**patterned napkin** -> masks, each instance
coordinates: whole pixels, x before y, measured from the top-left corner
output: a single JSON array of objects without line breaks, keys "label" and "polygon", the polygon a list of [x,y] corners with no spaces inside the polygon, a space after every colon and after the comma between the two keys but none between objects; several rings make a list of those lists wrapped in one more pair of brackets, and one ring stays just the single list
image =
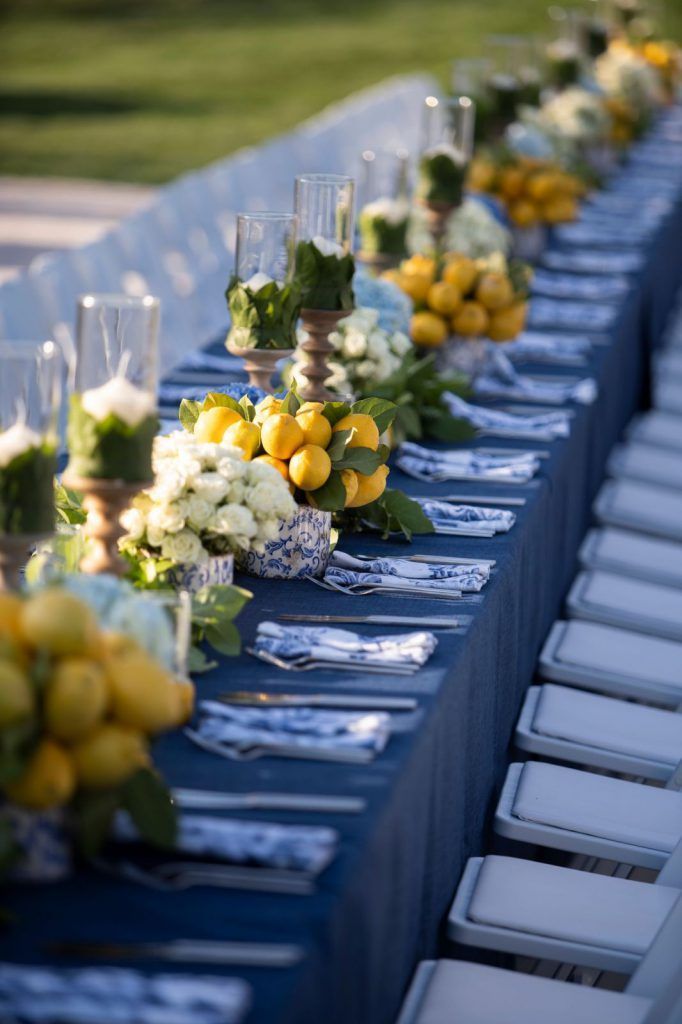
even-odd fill
[{"label": "patterned napkin", "polygon": [[328,663],[330,667],[340,663],[344,665],[352,664],[385,667],[397,666],[415,671],[425,664],[437,646],[437,638],[431,633],[425,631],[377,637],[364,636],[348,630],[320,627],[284,626],[274,622],[260,622],[255,642],[255,654],[272,654],[295,667],[298,662],[312,661]]},{"label": "patterned napkin", "polygon": [[578,276],[574,274],[535,270],[532,281],[532,292],[546,297],[560,299],[574,299],[600,302],[618,299],[625,295],[630,287],[628,279],[621,275],[606,275]]},{"label": "patterned napkin", "polygon": [[561,245],[610,249],[623,247],[628,249],[639,248],[645,244],[648,236],[648,230],[643,230],[638,226],[623,225],[622,222],[610,225],[602,224],[586,224],[577,222],[560,225],[553,229],[553,238]]},{"label": "patterned napkin", "polygon": [[516,515],[511,511],[495,508],[453,504],[435,499],[420,498],[419,503],[427,516],[431,519],[437,533],[453,527],[464,526],[473,533],[478,527],[485,536],[492,530],[496,533],[509,532],[516,520]]},{"label": "patterned napkin", "polygon": [[199,721],[196,732],[204,739],[238,748],[254,746],[286,746],[317,747],[329,750],[363,749],[379,753],[386,747],[390,733],[390,716],[384,712],[365,713],[301,707],[247,707],[206,700],[199,705]]},{"label": "patterned napkin", "polygon": [[[178,821],[178,833],[175,850],[191,856],[207,858],[222,862],[307,872],[317,874],[327,866],[335,855],[338,843],[338,833],[330,828],[318,826],[285,825],[277,823],[235,819],[206,815],[182,814]],[[139,833],[127,814],[121,811],[115,818],[114,835],[118,842],[136,842],[139,838]]]},{"label": "patterned napkin", "polygon": [[541,466],[539,460],[533,453],[513,454],[502,456],[474,452],[470,450],[439,450],[429,449],[410,442],[404,442],[400,447],[396,461],[397,466],[408,475],[421,480],[433,482],[452,480],[500,481],[521,484],[529,482]]},{"label": "patterned napkin", "polygon": [[199,349],[187,353],[180,364],[176,367],[176,371],[188,371],[214,373],[229,373],[242,366],[242,361],[240,357],[231,355],[226,352],[214,353]]},{"label": "patterned napkin", "polygon": [[453,393],[447,392],[443,394],[443,401],[453,416],[467,421],[483,433],[503,437],[545,440],[560,437],[568,437],[570,432],[570,418],[567,412],[559,411],[528,416],[510,413],[469,403]]},{"label": "patterned napkin", "polygon": [[479,592],[488,581],[491,569],[488,564],[444,565],[418,563],[399,558],[387,558],[365,561],[336,550],[324,575],[325,580],[343,587],[361,584],[375,584],[389,590],[398,587],[402,589],[415,585],[421,590],[430,589],[436,592]]},{"label": "patterned napkin", "polygon": [[3,963],[0,967],[0,1019],[15,1024],[161,1024],[241,1024],[250,1005],[250,988],[245,982],[237,978],[183,974],[166,974],[144,975],[136,970],[111,967],[59,968]]},{"label": "patterned napkin", "polygon": [[559,300],[535,296],[529,304],[528,327],[539,329],[604,332],[610,328],[619,313],[619,306],[594,302],[583,302],[567,300]]},{"label": "patterned napkin", "polygon": [[542,265],[553,270],[578,273],[597,274],[625,274],[636,273],[643,265],[644,257],[634,252],[609,251],[605,250],[595,253],[588,250],[547,250],[541,258]]},{"label": "patterned napkin", "polygon": [[592,404],[597,396],[596,382],[591,378],[585,378],[576,382],[558,379],[550,381],[538,381],[532,378],[518,373],[504,353],[496,350],[491,356],[484,369],[472,382],[474,393],[484,398],[502,398],[558,405],[571,401],[586,405]]},{"label": "patterned napkin", "polygon": [[589,356],[593,347],[588,336],[573,334],[555,334],[533,331],[524,331],[512,341],[499,344],[499,349],[512,361],[531,361],[562,365],[570,365],[585,361]]},{"label": "patterned napkin", "polygon": [[651,196],[643,203],[630,196],[605,192],[598,192],[585,201],[582,208],[584,212],[594,211],[628,217],[644,215],[645,217],[658,220],[665,216],[671,209],[673,204],[668,197]]}]

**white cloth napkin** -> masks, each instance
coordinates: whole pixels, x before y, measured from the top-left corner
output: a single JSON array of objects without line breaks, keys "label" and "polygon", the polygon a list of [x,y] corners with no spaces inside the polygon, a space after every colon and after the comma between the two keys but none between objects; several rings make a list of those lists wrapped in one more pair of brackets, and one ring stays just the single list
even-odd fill
[{"label": "white cloth napkin", "polygon": [[538,457],[531,453],[519,455],[500,456],[477,453],[469,450],[440,450],[428,449],[410,442],[404,442],[400,447],[396,463],[401,470],[414,478],[434,482],[449,480],[505,481],[517,483],[527,483],[539,469],[540,463]]},{"label": "white cloth napkin", "polygon": [[419,498],[419,503],[426,514],[434,525],[436,533],[454,527],[461,526],[472,532],[479,528],[482,535],[487,535],[491,529],[496,533],[508,532],[516,521],[516,515],[511,511],[499,508],[475,506],[463,504],[453,504],[435,499]]},{"label": "white cloth napkin", "polygon": [[530,377],[518,373],[504,353],[496,350],[490,357],[484,369],[474,380],[472,386],[475,393],[481,397],[517,399],[545,404],[559,405],[571,401],[587,405],[593,403],[597,395],[596,382],[591,378],[585,378],[576,382],[562,380],[558,378],[554,381],[538,381]]},{"label": "white cloth napkin", "polygon": [[567,412],[561,411],[531,415],[514,414],[469,403],[453,393],[445,392],[442,399],[454,417],[464,419],[482,432],[502,436],[543,440],[559,437],[568,437],[570,432],[570,418]]},{"label": "white cloth napkin", "polygon": [[336,663],[387,666],[395,665],[416,670],[425,664],[437,646],[437,638],[431,633],[426,631],[374,637],[360,635],[348,630],[320,627],[284,626],[278,623],[267,621],[259,623],[255,644],[255,651],[269,653],[294,665],[301,659],[326,662],[332,666]]},{"label": "white cloth napkin", "polygon": [[533,294],[559,299],[573,299],[602,302],[615,300],[624,296],[631,286],[626,276],[613,274],[579,275],[539,269],[534,272],[531,287]]},{"label": "white cloth napkin", "polygon": [[581,302],[574,300],[558,300],[535,295],[529,305],[528,327],[535,329],[602,332],[607,331],[616,319],[621,306],[594,302]]},{"label": "white cloth napkin", "polygon": [[552,270],[591,274],[630,274],[635,273],[643,266],[644,256],[634,252],[609,251],[605,250],[598,253],[589,250],[556,250],[552,249],[545,252],[541,259],[542,265]]},{"label": "white cloth napkin", "polygon": [[365,561],[335,550],[324,578],[339,586],[374,583],[389,589],[397,587],[403,588],[415,585],[422,589],[432,589],[437,592],[460,591],[479,592],[489,579],[490,568],[487,564],[443,565],[412,562],[406,559],[387,558]]},{"label": "white cloth napkin", "polygon": [[591,353],[592,345],[588,336],[573,334],[556,334],[534,331],[524,331],[513,340],[505,343],[497,343],[500,349],[511,361],[531,361],[561,365],[573,365],[584,361]]}]

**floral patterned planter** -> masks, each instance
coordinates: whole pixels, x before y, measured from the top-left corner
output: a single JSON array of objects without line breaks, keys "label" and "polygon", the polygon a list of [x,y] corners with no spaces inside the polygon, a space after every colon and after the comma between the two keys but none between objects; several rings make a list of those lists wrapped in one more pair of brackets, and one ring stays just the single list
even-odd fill
[{"label": "floral patterned planter", "polygon": [[230,554],[216,556],[210,556],[206,563],[198,563],[178,564],[168,571],[168,578],[175,588],[179,590],[186,590],[192,593],[196,593],[204,587],[214,585],[229,585],[233,583],[234,569],[234,556]]},{"label": "floral patterned planter", "polygon": [[318,577],[324,574],[330,555],[331,527],[331,513],[318,510],[302,504],[291,519],[281,522],[277,538],[267,542],[263,554],[250,551],[237,554],[236,561],[239,568],[255,576],[278,579],[299,579],[309,575]]},{"label": "floral patterned planter", "polygon": [[17,881],[34,882],[55,882],[70,876],[72,869],[72,851],[63,810],[59,809],[43,812],[34,812],[6,802],[0,811],[3,818],[8,821],[16,844],[24,852],[12,869],[12,878]]}]

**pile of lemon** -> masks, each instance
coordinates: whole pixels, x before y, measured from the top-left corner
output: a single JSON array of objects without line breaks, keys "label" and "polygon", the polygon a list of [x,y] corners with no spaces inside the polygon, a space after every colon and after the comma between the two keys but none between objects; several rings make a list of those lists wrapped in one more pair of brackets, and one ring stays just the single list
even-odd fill
[{"label": "pile of lemon", "polygon": [[[326,484],[332,472],[332,461],[327,451],[335,433],[344,430],[352,431],[346,447],[362,447],[377,451],[380,441],[379,431],[372,417],[363,413],[349,413],[333,425],[324,414],[324,404],[319,402],[303,402],[294,415],[281,411],[282,401],[274,396],[268,396],[255,406],[256,414],[253,421],[248,421],[233,409],[225,406],[215,406],[200,412],[192,431],[199,442],[219,443],[240,448],[245,460],[267,463],[275,468],[289,484],[292,494],[297,489],[305,493],[307,503],[315,506],[315,492]],[[346,493],[344,508],[361,507],[377,499],[384,491],[389,470],[382,464],[372,474],[366,475],[352,469],[341,469],[341,477]]]},{"label": "pile of lemon", "polygon": [[468,184],[472,190],[495,195],[506,207],[511,223],[520,228],[529,228],[541,224],[551,225],[575,220],[578,210],[578,199],[585,192],[581,180],[550,163],[519,158],[497,165],[488,157],[482,155],[475,158],[470,165]]},{"label": "pile of lemon", "polygon": [[384,275],[399,285],[413,300],[415,308],[410,324],[410,333],[415,345],[428,348],[441,346],[451,334],[472,338],[487,337],[495,341],[511,340],[524,329],[527,311],[526,297],[518,294],[508,273],[502,269],[495,269],[488,260],[476,260],[457,253],[446,253],[441,264],[431,257],[417,254],[404,261],[397,271],[389,271]]},{"label": "pile of lemon", "polygon": [[127,635],[102,631],[91,609],[63,587],[51,587],[25,599],[11,594],[0,594],[0,741],[5,749],[11,733],[20,738],[21,757],[14,773],[5,771],[2,792],[9,801],[37,812],[66,805],[78,790],[99,791],[116,788],[141,768],[150,766],[149,737],[183,724],[192,714],[195,688],[189,681],[179,681]]}]

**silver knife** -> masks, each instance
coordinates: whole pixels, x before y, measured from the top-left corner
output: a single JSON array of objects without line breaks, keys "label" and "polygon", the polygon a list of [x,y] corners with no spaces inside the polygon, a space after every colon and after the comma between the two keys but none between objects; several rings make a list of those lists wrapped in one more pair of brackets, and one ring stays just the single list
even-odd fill
[{"label": "silver knife", "polygon": [[463,494],[444,495],[416,496],[414,500],[421,501],[442,501],[447,503],[462,504],[472,504],[496,506],[522,507],[526,504],[527,499],[523,497],[501,497]]},{"label": "silver knife", "polygon": [[298,693],[272,693],[240,691],[222,693],[217,699],[223,703],[250,706],[317,707],[403,711],[415,710],[418,704],[417,699],[405,697],[314,693],[310,694]]},{"label": "silver knife", "polygon": [[234,793],[178,788],[172,791],[173,802],[182,809],[230,810],[247,809],[304,811],[326,813],[360,813],[366,809],[366,800],[362,798],[329,795],[264,792]]},{"label": "silver knife", "polygon": [[47,949],[55,955],[112,960],[161,960],[169,962],[272,967],[288,967],[296,964],[305,956],[300,946],[284,943],[261,943],[179,939],[174,941],[158,943],[59,942],[51,944]]},{"label": "silver knife", "polygon": [[283,613],[276,617],[281,620],[317,623],[354,623],[376,625],[418,626],[430,629],[458,629],[461,625],[458,619],[454,618],[394,616],[390,615],[328,615]]},{"label": "silver knife", "polygon": [[[420,563],[431,564],[470,565],[480,564],[488,566],[492,568],[496,564],[496,560],[481,558],[432,555],[414,555],[400,556],[403,560]],[[384,555],[361,554],[354,556],[360,560],[369,561],[387,557]]]}]

